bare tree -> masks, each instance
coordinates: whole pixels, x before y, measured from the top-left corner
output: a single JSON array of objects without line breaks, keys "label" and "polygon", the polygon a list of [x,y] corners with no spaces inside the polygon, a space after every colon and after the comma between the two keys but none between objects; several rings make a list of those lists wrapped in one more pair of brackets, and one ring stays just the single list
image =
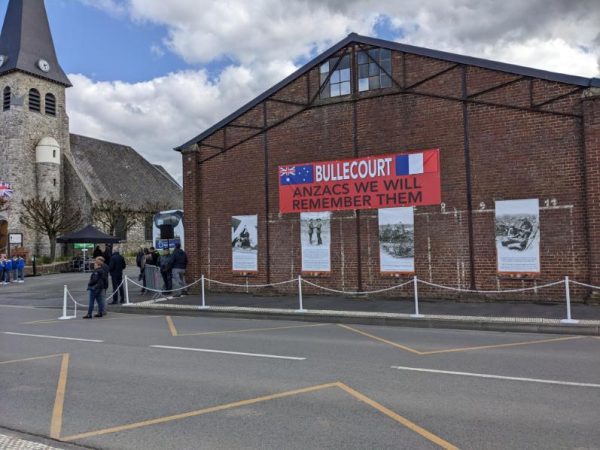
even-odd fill
[{"label": "bare tree", "polygon": [[61,200],[31,198],[33,199],[22,200],[23,212],[20,218],[20,223],[30,229],[44,234],[49,238],[50,244],[51,260],[54,261],[56,250],[56,240],[58,235],[71,231],[81,225],[81,215],[80,210],[67,208]]},{"label": "bare tree", "polygon": [[119,224],[127,231],[133,227],[137,223],[139,216],[139,212],[127,206],[121,202],[111,199],[101,199],[92,206],[92,218],[94,222],[100,224],[106,233],[114,235]]}]

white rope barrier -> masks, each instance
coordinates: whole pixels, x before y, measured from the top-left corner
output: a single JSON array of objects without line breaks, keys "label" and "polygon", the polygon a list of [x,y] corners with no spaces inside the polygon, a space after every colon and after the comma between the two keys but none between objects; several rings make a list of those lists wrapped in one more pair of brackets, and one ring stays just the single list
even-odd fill
[{"label": "white rope barrier", "polygon": [[593,289],[600,289],[600,286],[597,286],[584,283],[575,281],[576,280],[570,280],[570,283],[584,287],[590,288]]},{"label": "white rope barrier", "polygon": [[129,282],[147,291],[159,293],[168,293],[186,290],[191,287],[201,282],[201,278],[197,280],[192,283],[177,289],[166,290],[160,289],[162,290],[154,289],[150,288],[142,285],[132,279],[129,278],[128,281]]},{"label": "white rope barrier", "polygon": [[404,283],[387,288],[371,291],[342,291],[321,286],[304,279],[301,279],[301,281],[307,284],[323,290],[335,293],[338,293],[346,295],[358,295],[375,294],[389,291],[394,290],[413,283],[413,279]]},{"label": "white rope barrier", "polygon": [[294,279],[275,283],[263,284],[237,284],[222,282],[208,278],[204,278],[204,280],[213,283],[220,285],[233,287],[252,288],[257,288],[272,287],[287,284],[295,283],[298,280]]},{"label": "white rope barrier", "polygon": [[431,283],[420,279],[418,279],[418,282],[426,285],[439,288],[453,291],[458,292],[476,293],[483,294],[492,294],[513,293],[529,291],[536,290],[558,285],[565,283],[566,281],[562,280],[539,286],[535,286],[526,288],[513,289],[501,290],[475,290],[458,288]]}]

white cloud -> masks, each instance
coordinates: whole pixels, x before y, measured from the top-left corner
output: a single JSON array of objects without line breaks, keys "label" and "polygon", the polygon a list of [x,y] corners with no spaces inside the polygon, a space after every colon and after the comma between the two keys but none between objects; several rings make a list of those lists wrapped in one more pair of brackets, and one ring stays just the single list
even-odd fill
[{"label": "white cloud", "polygon": [[150,46],[158,57],[162,51],[171,51],[190,63],[203,67],[211,62],[229,60],[234,62],[223,69],[216,80],[210,80],[202,69],[172,74],[143,83],[95,82],[82,75],[71,75],[74,86],[69,92],[69,107],[73,132],[132,145],[152,161],[164,164],[170,172],[180,177],[180,156],[171,149],[203,131],[293,71],[295,61],[304,60],[324,50],[351,32],[373,36],[375,27],[385,23],[400,36],[397,40],[405,43],[553,71],[590,77],[600,75],[600,10],[596,0],[502,0],[402,0],[252,0],[79,0],[115,15],[128,17],[135,22],[150,22],[166,26],[167,32],[162,44]]}]

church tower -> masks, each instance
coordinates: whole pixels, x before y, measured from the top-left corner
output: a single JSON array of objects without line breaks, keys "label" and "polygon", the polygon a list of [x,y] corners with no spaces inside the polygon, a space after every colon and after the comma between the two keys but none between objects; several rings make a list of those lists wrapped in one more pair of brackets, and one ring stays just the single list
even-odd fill
[{"label": "church tower", "polygon": [[[23,233],[23,245],[33,254],[49,254],[49,244],[46,236],[41,236],[22,226],[19,221],[22,211],[21,200],[38,197],[45,198],[63,199],[64,187],[63,169],[66,155],[70,155],[69,142],[69,123],[65,105],[65,90],[72,85],[58,62],[43,0],[9,0],[8,6],[0,38],[0,93],[1,97],[0,122],[0,182],[10,183],[14,192],[10,202],[9,212],[0,213],[0,232]],[[0,235],[0,245],[4,239]]]}]

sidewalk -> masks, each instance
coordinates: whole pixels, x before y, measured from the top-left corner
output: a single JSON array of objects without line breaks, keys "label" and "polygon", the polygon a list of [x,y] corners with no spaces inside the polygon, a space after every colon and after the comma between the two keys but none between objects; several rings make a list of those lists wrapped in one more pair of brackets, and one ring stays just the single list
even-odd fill
[{"label": "sidewalk", "polygon": [[479,329],[484,330],[538,332],[568,334],[600,335],[600,305],[588,305],[577,303],[572,305],[572,318],[580,321],[575,324],[560,322],[567,317],[565,303],[551,303],[516,301],[480,302],[464,302],[453,300],[420,300],[419,313],[424,317],[414,318],[415,308],[414,299],[371,296],[367,298],[336,295],[318,296],[303,296],[303,311],[299,312],[299,299],[297,295],[285,295],[263,296],[244,293],[223,293],[205,292],[206,309],[201,309],[202,301],[201,295],[191,295],[180,297],[163,297],[153,301],[150,294],[143,295],[132,289],[129,294],[132,305],[120,307],[120,312],[157,313],[184,315],[212,315],[293,320],[394,325],[420,327]]}]

